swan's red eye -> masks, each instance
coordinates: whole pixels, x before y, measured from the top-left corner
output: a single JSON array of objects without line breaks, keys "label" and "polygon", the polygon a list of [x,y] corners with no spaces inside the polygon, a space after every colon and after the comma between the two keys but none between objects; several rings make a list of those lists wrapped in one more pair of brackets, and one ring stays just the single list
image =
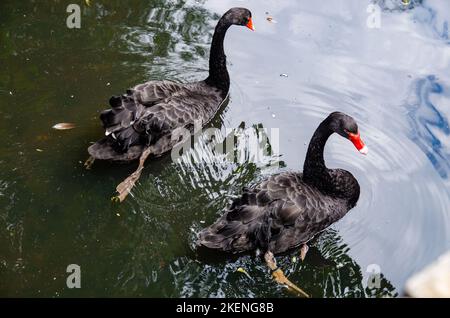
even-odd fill
[{"label": "swan's red eye", "polygon": [[248,23],[247,22],[246,27],[253,31],[255,31],[255,27],[254,29],[252,18],[249,18]]},{"label": "swan's red eye", "polygon": [[368,153],[368,149],[367,147],[361,139],[360,136],[359,132],[355,134],[353,133],[348,132],[348,135],[349,139],[354,145],[360,153],[365,155]]}]

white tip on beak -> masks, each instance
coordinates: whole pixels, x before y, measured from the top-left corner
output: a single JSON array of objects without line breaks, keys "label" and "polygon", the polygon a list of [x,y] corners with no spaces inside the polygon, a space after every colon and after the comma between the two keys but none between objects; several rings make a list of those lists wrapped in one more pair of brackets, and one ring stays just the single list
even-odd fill
[{"label": "white tip on beak", "polygon": [[364,155],[367,155],[368,151],[368,148],[365,144],[363,148],[359,150],[360,153]]}]

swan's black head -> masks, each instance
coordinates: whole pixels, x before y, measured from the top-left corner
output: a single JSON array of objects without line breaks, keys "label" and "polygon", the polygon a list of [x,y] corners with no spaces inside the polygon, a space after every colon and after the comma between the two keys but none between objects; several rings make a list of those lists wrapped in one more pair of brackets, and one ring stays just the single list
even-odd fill
[{"label": "swan's black head", "polygon": [[245,26],[254,31],[255,30],[253,24],[251,11],[245,8],[234,7],[236,8],[232,8],[225,13],[222,19],[224,19],[227,23],[237,25]]},{"label": "swan's black head", "polygon": [[333,131],[345,138],[349,139],[355,146],[360,153],[364,154],[364,155],[368,153],[368,148],[361,139],[359,132],[358,126],[356,122],[352,117],[341,112],[332,112],[328,117],[326,121],[328,122],[328,127]]}]

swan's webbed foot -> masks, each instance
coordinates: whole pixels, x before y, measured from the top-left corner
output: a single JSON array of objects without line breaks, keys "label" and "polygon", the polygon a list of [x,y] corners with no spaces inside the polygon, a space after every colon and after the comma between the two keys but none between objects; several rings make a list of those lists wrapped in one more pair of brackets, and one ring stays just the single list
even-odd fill
[{"label": "swan's webbed foot", "polygon": [[300,288],[290,281],[284,274],[281,268],[278,268],[273,253],[269,251],[268,250],[264,256],[266,262],[268,266],[272,272],[272,275],[276,282],[282,285],[287,286],[288,289],[293,292],[298,294],[300,296],[304,297],[309,298],[309,295]]},{"label": "swan's webbed foot", "polygon": [[131,190],[139,179],[143,170],[145,161],[151,152],[151,148],[149,146],[141,155],[139,161],[139,165],[136,171],[134,172],[127,178],[116,187],[117,195],[110,199],[114,202],[123,202],[128,195],[131,191]]},{"label": "swan's webbed foot", "polygon": [[128,195],[131,191],[131,190],[135,185],[139,178],[140,178],[143,167],[140,167],[128,177],[116,187],[116,190],[118,194],[110,199],[114,202],[123,202]]},{"label": "swan's webbed foot", "polygon": [[84,166],[86,170],[90,170],[95,161],[95,158],[91,156],[85,161]]}]

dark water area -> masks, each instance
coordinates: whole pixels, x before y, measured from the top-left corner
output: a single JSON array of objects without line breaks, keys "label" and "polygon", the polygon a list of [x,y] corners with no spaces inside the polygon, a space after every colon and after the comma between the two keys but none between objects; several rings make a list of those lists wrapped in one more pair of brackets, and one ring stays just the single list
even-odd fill
[{"label": "dark water area", "polygon": [[[354,117],[370,150],[366,157],[360,155],[346,139],[332,136],[327,145],[325,156],[328,167],[350,170],[362,186],[358,205],[314,241],[303,263],[297,250],[277,258],[289,278],[315,297],[394,297],[402,294],[405,279],[450,248],[450,42],[449,37],[450,1],[413,1],[405,7],[400,1],[326,1],[271,0],[149,1],[90,0],[90,6],[80,0],[81,29],[66,28],[66,7],[74,1],[0,1],[0,155],[0,296],[59,297],[77,296],[196,297],[285,297],[291,295],[273,282],[262,259],[252,254],[233,257],[199,254],[193,243],[200,229],[212,223],[243,187],[281,170],[301,170],[309,141],[317,125],[332,111],[342,111]],[[207,76],[209,48],[214,27],[221,14],[233,6],[243,6],[252,10],[256,33],[234,25],[227,34],[225,44],[231,81],[230,98],[212,124],[223,132],[244,127],[235,150],[242,154],[241,159],[232,161],[208,148],[207,137],[200,138],[194,152],[175,162],[168,156],[150,161],[132,195],[122,205],[110,202],[116,186],[137,166],[96,162],[91,170],[84,169],[88,146],[104,134],[97,116],[107,106],[108,98],[144,81],[167,79],[179,82],[201,80]],[[67,289],[67,265],[78,264],[81,268],[82,289]],[[275,152],[261,154],[254,141],[259,139],[257,128],[265,128]],[[368,26],[369,4],[376,4],[380,10],[379,26]],[[74,130],[58,131],[51,126],[62,121],[76,123]],[[380,273],[378,286],[373,287],[373,272]],[[279,137],[269,134],[278,129]],[[236,269],[243,268],[249,277]]]}]

